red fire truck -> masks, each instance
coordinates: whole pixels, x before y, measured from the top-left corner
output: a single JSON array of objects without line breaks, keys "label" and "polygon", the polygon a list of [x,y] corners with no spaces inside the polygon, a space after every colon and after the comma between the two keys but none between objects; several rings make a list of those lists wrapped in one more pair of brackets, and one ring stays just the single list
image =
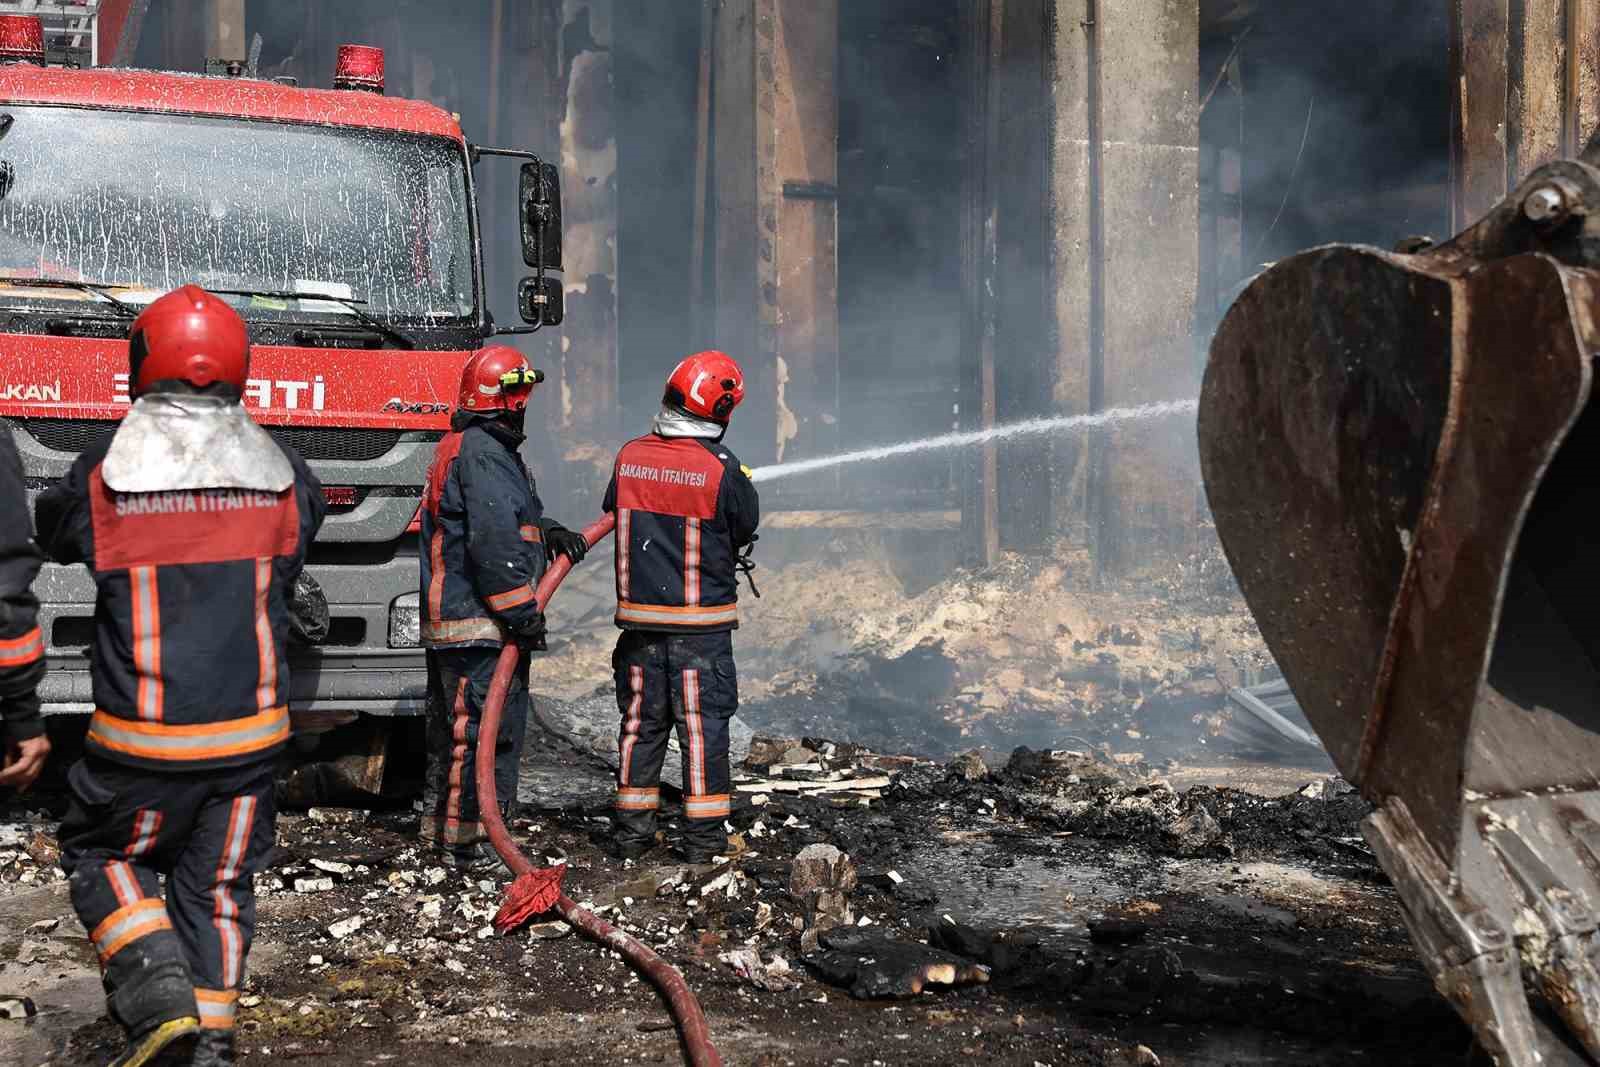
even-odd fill
[{"label": "red fire truck", "polygon": [[[426,685],[418,634],[415,518],[428,459],[446,428],[460,370],[469,355],[498,334],[531,332],[561,319],[560,258],[560,206],[557,170],[529,153],[467,144],[457,118],[425,102],[385,97],[381,50],[341,47],[335,90],[316,90],[252,77],[242,64],[213,64],[214,75],[48,66],[38,19],[0,14],[0,423],[13,435],[33,489],[62,476],[80,450],[111,434],[128,403],[127,327],[142,305],[177,285],[194,282],[231,301],[249,323],[254,350],[246,403],[273,435],[304,455],[326,486],[330,512],[307,569],[326,595],[332,620],[322,644],[302,649],[294,665],[294,710],[395,715],[420,711]],[[38,583],[51,668],[41,693],[48,713],[91,711],[88,657],[95,591],[82,569],[45,568]],[[518,289],[523,326],[497,328],[488,312],[481,239],[484,224],[518,225],[529,275]],[[480,218],[473,168],[486,155],[521,161],[517,214],[500,224]]]}]

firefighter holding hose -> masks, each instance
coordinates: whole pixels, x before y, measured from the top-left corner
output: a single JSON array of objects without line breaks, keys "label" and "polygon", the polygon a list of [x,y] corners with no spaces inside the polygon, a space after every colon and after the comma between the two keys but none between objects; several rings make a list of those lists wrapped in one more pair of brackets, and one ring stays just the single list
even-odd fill
[{"label": "firefighter holding hose", "polygon": [[450,432],[437,445],[424,492],[420,532],[422,633],[428,656],[427,769],[421,837],[449,854],[460,870],[485,870],[499,863],[479,819],[474,773],[479,724],[500,649],[509,641],[525,650],[507,696],[495,745],[495,784],[502,815],[508,818],[516,797],[517,775],[529,709],[527,652],[544,648],[545,620],[534,591],[549,561],[559,554],[580,562],[589,547],[583,537],[547,517],[519,451],[529,398],[544,376],[509,346],[491,346],[474,355],[464,368]]},{"label": "firefighter holding hose", "polygon": [[72,902],[98,953],[111,1016],[128,1034],[128,1046],[113,1063],[130,1067],[193,1050],[193,1065],[232,1064],[235,1007],[255,924],[254,880],[274,842],[273,764],[290,737],[287,655],[293,587],[326,509],[320,484],[297,454],[275,442],[241,407],[250,357],[246,325],[230,305],[195,286],[184,286],[152,302],[132,323],[129,348],[132,406],[108,442],[89,448],[35,504],[39,543],[58,563],[85,563],[98,587],[92,662],[94,711],[81,759],[67,773],[72,802],[58,835]]},{"label": "firefighter holding hose", "polygon": [[747,471],[722,441],[732,413],[745,394],[740,366],[723,352],[707,351],[687,357],[671,372],[651,433],[627,443],[618,455],[604,507],[615,514],[616,625],[622,630],[613,660],[621,724],[613,849],[623,859],[639,858],[656,843],[660,775],[670,734],[676,727],[682,752],[684,819],[678,853],[687,862],[704,864],[727,849],[724,821],[730,813],[729,721],[739,705],[731,633],[738,625],[736,577],[747,565],[759,518],[759,498]]}]

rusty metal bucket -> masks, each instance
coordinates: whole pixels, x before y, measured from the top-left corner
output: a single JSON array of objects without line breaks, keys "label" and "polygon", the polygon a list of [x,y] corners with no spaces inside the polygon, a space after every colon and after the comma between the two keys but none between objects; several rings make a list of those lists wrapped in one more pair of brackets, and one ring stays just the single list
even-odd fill
[{"label": "rusty metal bucket", "polygon": [[1502,1066],[1600,1062],[1600,566],[1600,465],[1600,417],[1591,404],[1593,354],[1600,352],[1600,174],[1589,162],[1563,161],[1541,168],[1490,215],[1445,245],[1410,256],[1350,245],[1319,248],[1275,265],[1251,284],[1228,314],[1213,344],[1198,415],[1202,468],[1219,535],[1255,618],[1300,703],[1342,772],[1377,806],[1365,833],[1401,896],[1409,929],[1439,989],[1472,1025],[1484,1049]]}]

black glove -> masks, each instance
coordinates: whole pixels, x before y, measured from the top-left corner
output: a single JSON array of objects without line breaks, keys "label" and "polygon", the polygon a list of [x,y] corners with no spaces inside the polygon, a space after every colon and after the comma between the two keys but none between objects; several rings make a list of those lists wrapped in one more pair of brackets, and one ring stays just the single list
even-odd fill
[{"label": "black glove", "polygon": [[512,638],[519,647],[527,651],[546,651],[546,620],[543,612],[536,612],[531,615],[518,627],[511,631]]},{"label": "black glove", "polygon": [[559,525],[552,525],[544,533],[544,539],[547,562],[554,562],[556,555],[566,555],[574,564],[581,563],[590,547],[582,535]]}]

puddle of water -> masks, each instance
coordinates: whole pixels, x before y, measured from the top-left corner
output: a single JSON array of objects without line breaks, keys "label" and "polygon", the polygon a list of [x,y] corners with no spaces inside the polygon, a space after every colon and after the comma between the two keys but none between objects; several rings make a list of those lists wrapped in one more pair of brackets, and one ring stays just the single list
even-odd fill
[{"label": "puddle of water", "polygon": [[[959,844],[942,843],[898,862],[899,874],[934,887],[940,892],[939,910],[968,923],[1001,927],[1040,926],[1074,937],[1087,936],[1086,921],[1100,915],[1107,906],[1163,888],[1159,865],[1153,868],[1146,854],[1109,851],[1091,863],[1066,856],[1022,856],[1010,854],[985,839]],[[1004,857],[1011,866],[986,867],[984,861]]]},{"label": "puddle of water", "polygon": [[1269,1031],[1168,1025],[1153,1030],[1143,1027],[1126,1029],[1120,1035],[1124,1041],[1146,1044],[1154,1050],[1166,1067],[1280,1067],[1286,1063],[1304,1067],[1345,1067],[1350,1064],[1382,1062],[1387,1067],[1434,1067],[1441,1062],[1458,1062],[1459,1056],[1441,1057],[1437,1049],[1418,1050],[1414,1056],[1387,1050],[1378,1061],[1370,1047],[1324,1040],[1308,1041]]}]

